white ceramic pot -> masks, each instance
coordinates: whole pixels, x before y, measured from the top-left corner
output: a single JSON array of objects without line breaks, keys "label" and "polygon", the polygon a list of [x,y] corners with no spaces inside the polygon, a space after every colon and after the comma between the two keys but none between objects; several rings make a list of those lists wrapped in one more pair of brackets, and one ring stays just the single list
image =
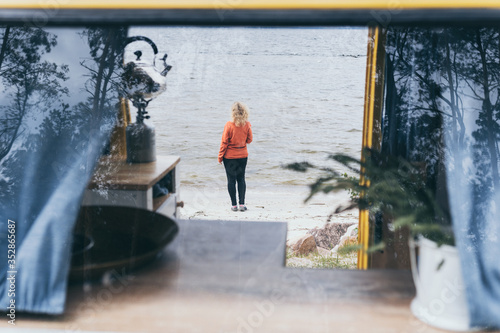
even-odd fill
[{"label": "white ceramic pot", "polygon": [[[420,320],[430,325],[443,329],[454,331],[470,331],[470,320],[460,265],[458,253],[457,249],[453,246],[443,245],[438,247],[436,243],[425,238],[421,237],[418,242],[410,241],[410,253],[413,277],[416,288],[416,295],[411,304],[411,311]],[[415,247],[419,247],[418,264],[415,253]]]}]

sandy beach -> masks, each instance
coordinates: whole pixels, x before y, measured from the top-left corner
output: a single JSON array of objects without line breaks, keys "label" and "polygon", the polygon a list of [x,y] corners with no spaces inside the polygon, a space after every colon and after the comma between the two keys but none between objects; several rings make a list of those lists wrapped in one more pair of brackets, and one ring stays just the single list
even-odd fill
[{"label": "sandy beach", "polygon": [[[180,194],[185,206],[179,209],[181,219],[191,219],[237,221],[243,220],[254,221],[276,221],[288,224],[288,231],[287,240],[292,241],[304,235],[308,230],[325,225],[329,216],[339,204],[344,203],[349,199],[347,193],[341,193],[325,195],[319,194],[305,204],[304,199],[308,196],[309,189],[305,186],[272,186],[256,188],[247,187],[246,203],[248,210],[244,212],[234,212],[230,210],[230,199],[225,187],[201,187],[182,185]],[[358,223],[358,210],[353,210],[348,212],[333,215],[331,222]]]}]

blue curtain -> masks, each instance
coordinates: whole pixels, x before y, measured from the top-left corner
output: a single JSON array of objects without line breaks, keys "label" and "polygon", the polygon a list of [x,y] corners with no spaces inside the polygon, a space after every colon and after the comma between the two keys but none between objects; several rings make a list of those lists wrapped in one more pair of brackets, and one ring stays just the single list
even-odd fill
[{"label": "blue curtain", "polygon": [[[500,183],[499,174],[500,150],[500,30],[495,28],[392,28],[387,31],[386,58],[386,87],[382,150],[393,155],[403,156],[412,161],[421,162],[426,168],[427,182],[438,198],[444,196],[448,198],[442,205],[451,217],[456,245],[459,251],[471,319],[471,326],[478,327],[500,328],[500,233]],[[439,184],[446,184],[444,191]]]},{"label": "blue curtain", "polygon": [[83,193],[98,158],[106,149],[106,143],[115,121],[119,96],[119,81],[126,28],[62,28],[2,27],[0,31],[0,80],[2,87],[0,94],[0,251],[2,259],[0,263],[0,306],[5,310],[14,300],[15,310],[60,315],[64,310],[73,239],[72,234]]}]

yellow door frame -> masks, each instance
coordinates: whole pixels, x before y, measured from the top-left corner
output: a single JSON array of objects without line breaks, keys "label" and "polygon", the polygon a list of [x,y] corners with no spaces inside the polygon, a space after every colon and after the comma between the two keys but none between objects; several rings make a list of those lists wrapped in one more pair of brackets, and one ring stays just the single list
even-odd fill
[{"label": "yellow door frame", "polygon": [[[363,149],[360,161],[364,162],[366,158],[364,148],[380,149],[381,137],[381,118],[383,105],[385,62],[385,30],[379,26],[369,27],[368,36],[367,59],[366,73],[364,111],[362,145]],[[372,241],[369,210],[360,210],[359,215],[358,237],[361,248],[358,252],[358,269],[368,269],[370,264],[367,250],[370,246]],[[364,178],[364,170],[361,168],[360,185],[365,186],[369,186],[369,181]],[[363,191],[360,195],[364,195]]]}]

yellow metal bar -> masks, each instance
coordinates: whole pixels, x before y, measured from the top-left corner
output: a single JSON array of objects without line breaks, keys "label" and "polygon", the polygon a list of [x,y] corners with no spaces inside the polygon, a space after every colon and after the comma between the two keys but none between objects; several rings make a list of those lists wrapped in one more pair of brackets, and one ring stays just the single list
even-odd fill
[{"label": "yellow metal bar", "polygon": [[[380,32],[380,27],[371,27],[369,29],[366,74],[365,89],[365,96],[362,147],[372,147],[373,127],[374,119],[373,119],[375,100],[376,75],[377,61],[377,56]],[[358,236],[362,249],[358,251],[358,269],[368,269],[368,255],[366,251],[369,245],[369,212],[365,210],[361,210],[359,216]],[[361,170],[360,185],[370,185],[364,178],[363,175],[364,169]],[[362,152],[361,160],[364,161],[365,157]]]},{"label": "yellow metal bar", "polygon": [[374,1],[366,0],[353,0],[349,1],[341,0],[272,0],[268,1],[264,0],[145,0],[141,1],[133,0],[15,0],[0,0],[0,8],[11,8],[28,9],[39,8],[62,9],[116,9],[120,8],[127,9],[380,9],[396,11],[407,9],[430,9],[453,8],[471,8],[500,9],[500,2],[496,0],[481,0],[477,1],[465,0],[397,0]]}]

